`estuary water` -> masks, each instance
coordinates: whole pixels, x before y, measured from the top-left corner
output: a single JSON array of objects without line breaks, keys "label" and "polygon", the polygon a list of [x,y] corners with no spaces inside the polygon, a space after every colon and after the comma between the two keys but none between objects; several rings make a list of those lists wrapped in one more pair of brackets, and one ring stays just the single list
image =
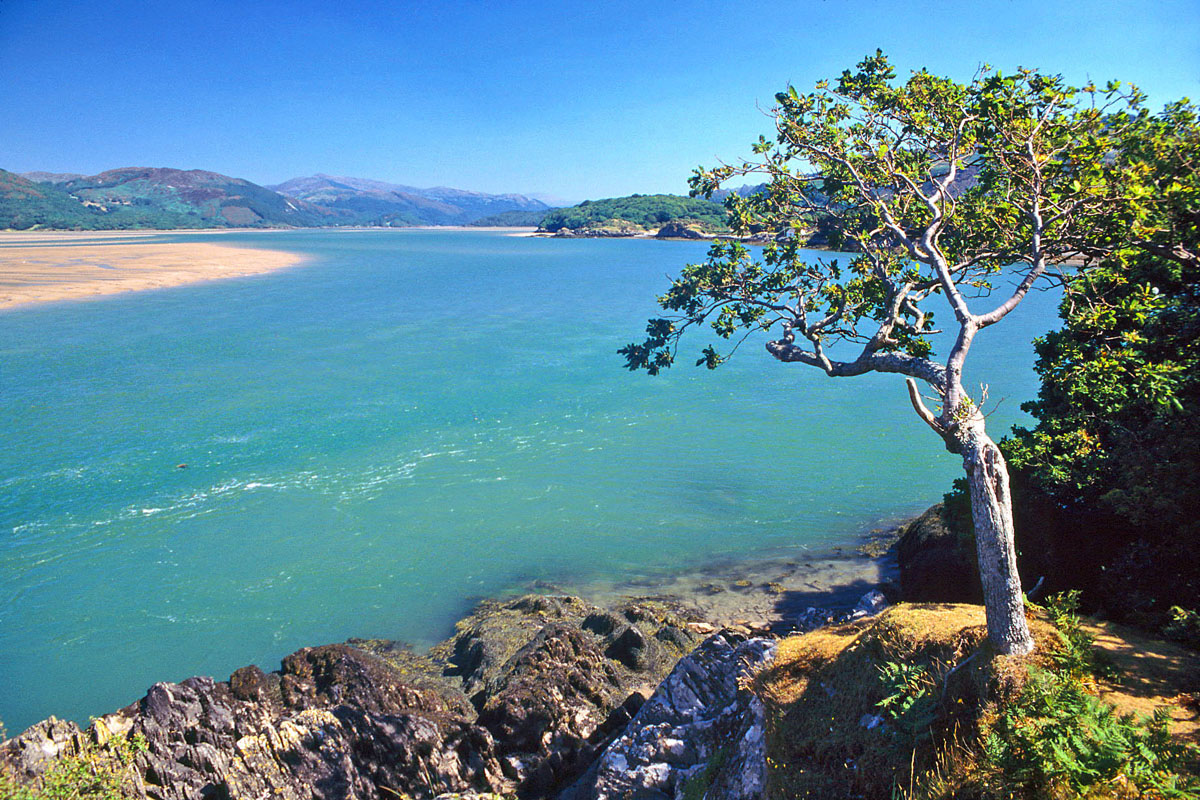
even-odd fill
[{"label": "estuary water", "polygon": [[[562,585],[669,574],[716,560],[829,549],[937,501],[961,466],[912,413],[899,375],[830,380],[812,368],[774,362],[754,339],[715,373],[691,367],[690,351],[661,378],[628,373],[615,350],[640,336],[670,275],[705,255],[704,243],[519,238],[492,231],[303,231],[161,236],[161,241],[207,241],[289,250],[310,256],[303,266],[267,275],[6,311],[0,314],[0,715],[11,734],[50,714],[80,720],[127,705],[155,682],[206,673],[221,679],[248,662],[272,669],[293,649],[359,636],[403,639],[420,646],[440,640],[476,600],[542,580]],[[1023,417],[1017,406],[1036,392],[1031,339],[1055,325],[1054,298],[1041,293],[976,340],[970,376],[989,385],[990,428],[997,436]]]}]

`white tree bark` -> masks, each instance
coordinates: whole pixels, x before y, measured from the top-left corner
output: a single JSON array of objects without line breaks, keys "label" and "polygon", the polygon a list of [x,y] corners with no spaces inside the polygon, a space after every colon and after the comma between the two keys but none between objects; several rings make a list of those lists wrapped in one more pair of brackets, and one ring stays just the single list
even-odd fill
[{"label": "white tree bark", "polygon": [[1015,540],[1009,478],[1005,462],[999,449],[986,433],[981,417],[964,424],[961,434],[955,437],[959,444],[969,489],[974,526],[978,564],[982,586],[989,638],[999,653],[1007,655],[1024,655],[1033,651],[1035,646],[1024,615],[1024,597],[1017,569]]},{"label": "white tree bark", "polygon": [[1017,567],[1011,492],[1007,466],[999,449],[987,434],[983,415],[959,388],[960,401],[956,411],[947,405],[941,417],[935,417],[923,404],[915,382],[910,378],[908,382],[910,400],[919,417],[944,439],[948,450],[962,456],[970,496],[976,544],[977,560],[982,586],[989,638],[999,653],[1007,655],[1024,655],[1034,651],[1035,645],[1024,616],[1024,596]]}]

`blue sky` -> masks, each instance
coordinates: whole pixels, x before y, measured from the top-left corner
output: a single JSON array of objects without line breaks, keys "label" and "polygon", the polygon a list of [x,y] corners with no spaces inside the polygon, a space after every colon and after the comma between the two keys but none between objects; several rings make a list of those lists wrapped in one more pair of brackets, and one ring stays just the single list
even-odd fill
[{"label": "blue sky", "polygon": [[789,81],[805,89],[881,47],[903,73],[920,67],[965,80],[985,61],[1006,70],[1024,65],[1062,74],[1073,82],[1116,78],[1140,85],[1156,106],[1185,95],[1200,101],[1200,0],[1065,2],[1061,0],[797,0],[793,2],[622,2],[414,2],[226,0],[0,0],[0,168],[90,173],[130,165],[205,168],[266,184],[317,172],[374,178],[419,186],[445,185],[490,192],[541,192],[573,200],[644,192],[682,192],[694,166],[739,158],[770,123],[761,111]]}]

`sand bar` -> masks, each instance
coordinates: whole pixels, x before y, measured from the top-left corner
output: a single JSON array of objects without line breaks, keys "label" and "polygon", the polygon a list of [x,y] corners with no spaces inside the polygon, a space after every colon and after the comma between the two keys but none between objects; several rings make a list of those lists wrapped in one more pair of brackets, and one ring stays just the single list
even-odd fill
[{"label": "sand bar", "polygon": [[294,253],[205,242],[162,242],[162,233],[138,232],[17,232],[0,234],[0,310],[33,303],[69,300],[84,300],[117,293],[163,288],[210,280],[259,274],[297,265],[306,257]]}]

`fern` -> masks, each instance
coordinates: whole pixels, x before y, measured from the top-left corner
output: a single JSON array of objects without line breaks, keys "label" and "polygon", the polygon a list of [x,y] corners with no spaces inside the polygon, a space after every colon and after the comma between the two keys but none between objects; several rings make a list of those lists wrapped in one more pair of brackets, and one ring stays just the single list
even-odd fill
[{"label": "fern", "polygon": [[1004,709],[983,742],[983,756],[1005,788],[1051,794],[1067,789],[1075,796],[1084,796],[1100,787],[1128,782],[1141,793],[1168,798],[1194,797],[1200,782],[1178,774],[1195,748],[1173,742],[1168,731],[1169,711],[1161,707],[1149,719],[1117,714],[1114,708],[1088,693],[1083,679],[1101,669],[1092,654],[1092,640],[1077,618],[1078,592],[1071,592],[1050,599],[1044,608],[1064,638],[1062,650],[1052,655],[1053,670],[1030,669],[1029,678],[1018,700]]}]

